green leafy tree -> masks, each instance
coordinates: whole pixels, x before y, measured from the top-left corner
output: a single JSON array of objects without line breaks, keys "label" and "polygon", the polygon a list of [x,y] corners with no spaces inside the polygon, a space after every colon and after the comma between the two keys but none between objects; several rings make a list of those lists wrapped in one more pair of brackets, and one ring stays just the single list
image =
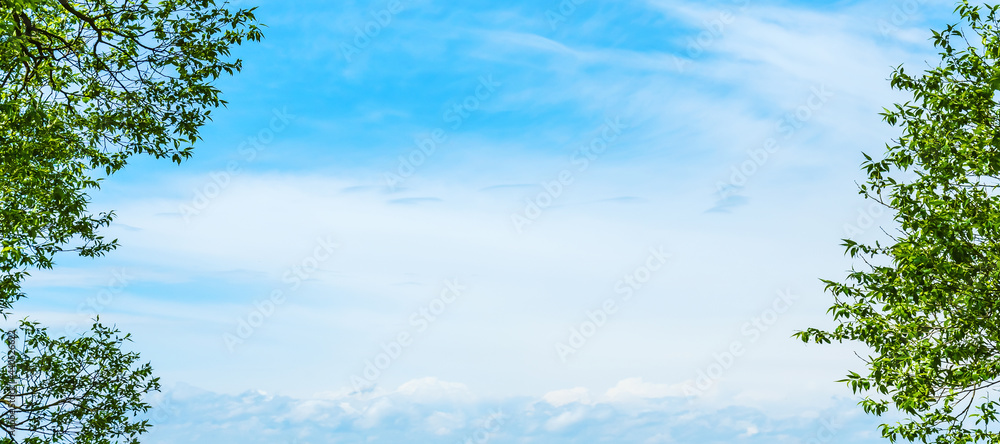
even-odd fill
[{"label": "green leafy tree", "polygon": [[139,354],[122,352],[122,346],[130,337],[110,328],[95,323],[90,333],[78,338],[53,338],[36,323],[22,322],[18,331],[23,340],[17,340],[5,334],[5,341],[8,346],[7,365],[0,377],[0,385],[9,390],[3,400],[6,410],[0,424],[0,444],[55,444],[59,443],[92,444],[118,442],[137,443],[139,435],[147,430],[150,425],[141,415],[152,407],[144,401],[144,395],[159,389],[158,379],[154,378],[149,364],[138,364]]},{"label": "green leafy tree", "polygon": [[[6,317],[14,303],[24,296],[21,285],[31,270],[52,268],[57,254],[67,253],[96,258],[117,247],[117,241],[104,238],[99,231],[113,222],[113,212],[91,213],[89,193],[97,189],[104,177],[122,169],[133,156],[146,155],[179,163],[190,156],[212,109],[225,104],[213,81],[241,70],[241,61],[231,57],[231,49],[245,42],[263,38],[252,9],[237,9],[209,0],[0,0],[0,312]],[[25,349],[11,355],[3,377],[6,401],[0,411],[0,443],[87,443],[134,442],[147,425],[127,418],[147,408],[140,396],[159,387],[146,366],[134,366],[138,355],[120,352],[122,341],[116,331],[97,326],[84,338],[52,338],[35,324],[23,322]]]},{"label": "green leafy tree", "polygon": [[142,154],[179,162],[188,157],[212,109],[226,103],[212,82],[221,75],[239,71],[242,61],[229,58],[231,48],[247,40],[258,41],[262,37],[252,10],[231,10],[210,0],[166,0],[155,2],[136,0],[0,0],[0,213],[0,311],[21,297],[20,284],[30,268],[51,268],[55,253],[70,251],[89,257],[99,256],[116,247],[116,241],[103,239],[98,230],[112,222],[113,213],[90,214],[88,191],[98,188],[103,175],[111,174],[124,167],[131,156]]},{"label": "green leafy tree", "polygon": [[897,228],[884,242],[863,243],[845,238],[846,253],[865,262],[863,269],[853,269],[844,282],[823,280],[836,301],[829,311],[837,325],[831,330],[811,328],[796,334],[802,341],[822,343],[860,341],[871,350],[865,360],[866,374],[850,372],[844,380],[855,393],[865,394],[860,404],[869,414],[881,415],[892,409],[904,414],[904,421],[880,425],[883,436],[893,441],[949,443],[1000,442],[997,415],[1000,372],[1000,189],[1000,25],[997,6],[976,6],[961,0],[955,10],[963,22],[933,32],[932,42],[940,51],[941,63],[916,76],[897,66],[891,77],[891,87],[912,94],[912,99],[882,112],[885,122],[901,128],[902,135],[889,145],[881,161],[865,155],[866,183],[860,186],[860,193],[891,208]]}]

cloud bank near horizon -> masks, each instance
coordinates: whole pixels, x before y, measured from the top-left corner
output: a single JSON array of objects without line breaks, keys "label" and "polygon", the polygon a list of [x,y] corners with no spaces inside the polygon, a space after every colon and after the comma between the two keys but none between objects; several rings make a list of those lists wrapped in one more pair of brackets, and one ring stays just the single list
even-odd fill
[{"label": "cloud bank near horizon", "polygon": [[779,417],[751,407],[713,408],[697,404],[692,399],[669,394],[670,388],[647,383],[638,378],[624,379],[603,394],[592,394],[581,388],[551,392],[540,398],[518,397],[487,400],[477,398],[463,385],[425,377],[405,383],[392,390],[379,389],[363,393],[328,393],[305,399],[276,396],[254,390],[237,395],[222,395],[185,386],[176,387],[154,399],[156,406],[151,417],[156,424],[145,442],[152,444],[177,442],[227,444],[281,443],[310,444],[347,442],[432,444],[437,443],[483,444],[488,443],[575,443],[584,442],[673,443],[823,444],[841,442],[864,444],[883,442],[877,435],[877,420],[860,414],[854,400],[840,399],[830,407]]}]

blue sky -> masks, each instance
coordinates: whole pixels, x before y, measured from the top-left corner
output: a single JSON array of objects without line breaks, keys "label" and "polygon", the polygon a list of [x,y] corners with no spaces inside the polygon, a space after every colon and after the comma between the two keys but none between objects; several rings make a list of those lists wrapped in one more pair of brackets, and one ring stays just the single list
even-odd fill
[{"label": "blue sky", "polygon": [[628,1],[452,2],[412,0],[337,2],[259,2],[258,18],[268,25],[265,42],[238,49],[245,71],[219,83],[230,105],[215,112],[193,159],[180,166],[140,158],[93,195],[93,210],[115,209],[118,221],[106,231],[123,246],[100,261],[64,257],[54,271],[34,274],[13,318],[28,316],[71,334],[96,315],[128,332],[166,384],[149,442],[547,442],[875,442],[877,420],[861,415],[846,386],[833,382],[861,366],[858,345],[806,346],[789,338],[796,329],[830,325],[820,278],[841,279],[852,264],[842,256],[841,237],[874,238],[892,219],[856,195],[863,151],[877,155],[897,132],[880,121],[879,110],[905,98],[887,87],[892,66],[924,67],[935,59],[928,32],[953,20],[951,1]]}]

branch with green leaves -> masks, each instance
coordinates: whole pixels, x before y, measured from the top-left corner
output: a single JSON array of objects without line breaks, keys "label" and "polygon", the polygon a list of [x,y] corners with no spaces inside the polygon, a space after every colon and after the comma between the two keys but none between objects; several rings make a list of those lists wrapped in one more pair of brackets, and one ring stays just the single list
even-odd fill
[{"label": "branch with green leaves", "polygon": [[14,347],[0,376],[0,387],[13,389],[13,393],[4,393],[0,416],[0,444],[30,444],[138,442],[137,437],[149,429],[149,421],[139,417],[152,407],[143,400],[145,396],[159,389],[159,380],[153,376],[149,364],[138,364],[139,354],[132,352],[123,352],[122,348],[129,339],[129,335],[120,335],[118,331],[95,322],[89,334],[76,338],[52,337],[35,322],[22,321],[17,331],[22,339]]},{"label": "branch with green leaves", "polygon": [[898,231],[885,243],[866,244],[850,239],[843,240],[848,256],[864,260],[864,268],[852,270],[845,281],[823,280],[836,303],[827,311],[838,324],[832,331],[810,328],[795,335],[803,341],[820,343],[858,341],[872,350],[865,360],[866,374],[850,372],[843,381],[855,392],[866,395],[861,403],[865,411],[879,416],[891,409],[904,413],[908,420],[880,426],[883,436],[893,441],[949,443],[1000,442],[997,418],[1000,377],[1000,192],[1000,112],[1000,6],[975,6],[961,0],[955,11],[964,21],[932,33],[933,44],[940,49],[941,64],[916,76],[897,66],[891,77],[891,87],[911,93],[913,100],[885,109],[881,116],[887,123],[901,128],[903,134],[889,145],[881,161],[866,154],[862,165],[869,178],[860,188],[860,194],[888,205],[894,212]]},{"label": "branch with green leaves", "polygon": [[248,41],[258,41],[263,37],[253,9],[229,9],[226,3],[217,6],[213,0],[167,0],[159,2],[128,0],[0,0],[0,311],[5,311],[21,296],[20,283],[30,268],[50,268],[56,252],[73,251],[85,256],[100,256],[117,246],[97,233],[113,219],[113,212],[90,214],[88,192],[98,188],[103,177],[123,168],[131,156],[142,154],[178,162],[190,157],[201,127],[210,119],[212,109],[226,104],[213,82],[223,75],[240,71],[243,62],[230,56],[232,48]]}]

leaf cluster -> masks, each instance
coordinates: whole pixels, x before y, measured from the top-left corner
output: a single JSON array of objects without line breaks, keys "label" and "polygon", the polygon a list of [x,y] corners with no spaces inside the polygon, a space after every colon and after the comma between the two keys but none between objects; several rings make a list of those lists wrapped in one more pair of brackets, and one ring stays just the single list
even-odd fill
[{"label": "leaf cluster", "polygon": [[[88,334],[77,338],[52,338],[45,329],[33,322],[23,321],[17,331],[24,336],[7,355],[7,372],[0,373],[0,386],[15,389],[4,397],[4,419],[15,417],[14,422],[0,420],[0,431],[8,437],[0,440],[0,444],[55,444],[59,443],[100,444],[115,442],[137,443],[139,434],[146,432],[151,424],[139,414],[149,411],[150,405],[144,401],[144,396],[160,388],[158,378],[153,377],[149,363],[138,365],[139,355],[134,352],[122,352],[123,343],[130,341],[129,335],[120,336],[118,331],[96,323]],[[10,336],[4,335],[5,341],[10,346]]]},{"label": "leaf cluster", "polygon": [[861,341],[873,351],[865,360],[867,374],[849,373],[843,381],[856,393],[866,394],[861,404],[866,412],[880,416],[891,408],[907,414],[907,421],[881,425],[882,435],[892,441],[950,443],[999,442],[997,385],[1000,381],[1000,192],[1000,105],[997,100],[1000,87],[1000,6],[975,6],[966,1],[960,1],[955,11],[964,21],[933,33],[932,41],[942,59],[939,65],[914,76],[899,65],[891,75],[891,87],[912,93],[912,100],[883,111],[884,121],[901,129],[902,135],[887,146],[883,159],[877,160],[866,154],[863,167],[869,179],[860,188],[861,194],[890,208],[899,227],[889,242],[866,244],[845,238],[844,245],[849,256],[863,260],[866,267],[852,270],[845,282],[823,280],[836,302],[828,312],[838,324],[832,331],[810,328],[795,335],[806,342]]},{"label": "leaf cluster", "polygon": [[28,268],[51,268],[54,253],[70,250],[85,256],[97,256],[115,248],[116,242],[100,237],[98,230],[111,222],[114,213],[88,213],[89,191],[99,187],[102,176],[123,169],[130,157],[141,154],[180,162],[191,155],[201,127],[209,120],[212,109],[225,104],[213,82],[222,75],[240,71],[242,62],[231,57],[231,49],[247,41],[258,41],[263,38],[252,9],[230,9],[211,0],[166,0],[155,2],[140,0],[0,0],[0,219],[0,311],[22,296],[18,288]]}]

